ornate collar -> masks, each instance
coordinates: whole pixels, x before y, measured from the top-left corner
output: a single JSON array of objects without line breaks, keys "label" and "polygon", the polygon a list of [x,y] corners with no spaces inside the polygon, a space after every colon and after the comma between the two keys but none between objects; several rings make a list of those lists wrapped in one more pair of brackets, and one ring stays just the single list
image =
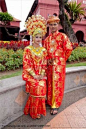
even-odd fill
[{"label": "ornate collar", "polygon": [[37,48],[33,46],[28,46],[27,48],[31,50],[31,52],[37,56],[41,56],[43,53],[43,51],[47,50],[43,47],[37,47]]}]

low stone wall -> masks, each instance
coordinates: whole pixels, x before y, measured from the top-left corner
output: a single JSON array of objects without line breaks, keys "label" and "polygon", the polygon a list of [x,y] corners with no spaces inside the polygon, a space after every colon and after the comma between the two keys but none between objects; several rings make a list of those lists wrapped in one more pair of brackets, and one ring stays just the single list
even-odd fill
[{"label": "low stone wall", "polygon": [[76,67],[66,68],[66,75],[65,88],[65,93],[78,89],[84,87],[86,87],[86,66],[82,66],[80,67]]},{"label": "low stone wall", "polygon": [[12,121],[19,117],[23,114],[23,108],[25,103],[23,102],[26,101],[27,97],[27,94],[24,92],[25,88],[25,83],[22,79],[21,76],[17,76],[15,77],[14,77],[6,79],[0,80],[0,127],[2,127],[6,125]]},{"label": "low stone wall", "polygon": [[[11,78],[0,80],[0,128],[1,128],[14,120],[22,115],[23,115],[23,110],[28,96],[25,92],[25,82],[23,81],[21,76],[16,76]],[[86,67],[84,66],[80,67],[76,67],[66,68],[66,74],[65,91],[64,98],[62,103],[62,107],[64,108],[74,102],[81,98],[82,98],[86,96]]]}]

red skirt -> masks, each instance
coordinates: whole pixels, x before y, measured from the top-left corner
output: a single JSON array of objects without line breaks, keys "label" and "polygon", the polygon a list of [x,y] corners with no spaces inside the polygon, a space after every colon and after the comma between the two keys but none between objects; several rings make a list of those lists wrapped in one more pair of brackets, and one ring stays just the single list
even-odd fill
[{"label": "red skirt", "polygon": [[43,115],[45,116],[46,114],[46,109],[45,102],[45,98],[40,97],[42,98],[39,97],[35,97],[29,96],[28,100],[24,109],[24,113],[25,115],[30,114],[30,116],[34,119],[36,119],[38,114]]},{"label": "red skirt", "polygon": [[30,95],[28,99],[24,109],[24,113],[25,115],[30,114],[30,116],[34,119],[36,119],[38,114],[43,115],[45,116],[46,114],[45,97],[46,95],[46,81],[44,80],[40,80],[42,81],[35,81],[34,83],[28,82],[26,84],[28,83],[28,86]]}]

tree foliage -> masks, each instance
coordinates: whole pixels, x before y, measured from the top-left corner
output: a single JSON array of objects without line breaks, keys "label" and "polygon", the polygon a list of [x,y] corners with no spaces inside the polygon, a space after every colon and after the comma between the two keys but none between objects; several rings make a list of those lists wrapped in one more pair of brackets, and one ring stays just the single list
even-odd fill
[{"label": "tree foliage", "polygon": [[6,26],[7,22],[12,21],[13,21],[13,19],[12,15],[11,15],[7,12],[0,12],[0,21],[2,21]]},{"label": "tree foliage", "polygon": [[81,7],[81,3],[77,4],[76,2],[69,3],[68,0],[57,0],[59,3],[59,14],[60,22],[64,31],[68,36],[70,40],[70,41],[74,43],[75,41],[75,43],[78,42],[77,38],[73,29],[71,25],[72,24],[77,20],[81,18],[81,15],[86,15],[84,13],[86,12],[82,9],[85,9]]},{"label": "tree foliage", "polygon": [[75,2],[70,2],[65,4],[65,8],[67,12],[68,12],[70,16],[70,21],[72,25],[75,21],[80,20],[81,20],[81,17],[84,16],[85,16],[85,12],[84,7],[81,7],[82,3],[77,4],[75,0]]},{"label": "tree foliage", "polygon": [[1,24],[3,24],[6,31],[8,35],[14,37],[19,39],[17,40],[22,40],[25,36],[26,34],[22,37],[19,35],[16,36],[12,34],[10,34],[6,26],[6,24],[7,26],[9,22],[13,21],[13,16],[7,12],[0,12],[0,18]]}]

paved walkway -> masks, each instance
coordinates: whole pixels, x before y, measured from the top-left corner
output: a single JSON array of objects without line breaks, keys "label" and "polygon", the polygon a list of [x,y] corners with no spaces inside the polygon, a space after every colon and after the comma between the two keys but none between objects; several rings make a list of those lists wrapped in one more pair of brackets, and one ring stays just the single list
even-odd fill
[{"label": "paved walkway", "polygon": [[49,121],[43,129],[86,129],[86,97],[76,102],[65,109],[57,115],[50,121]]},{"label": "paved walkway", "polygon": [[46,117],[42,117],[42,118],[38,120],[39,119],[34,120],[28,115],[24,115],[19,118],[2,129],[86,129],[86,97],[82,99],[81,99],[78,101],[69,106],[61,111],[59,111],[57,115],[53,116],[55,115],[50,115],[50,109],[51,108],[47,107],[47,115]]}]

